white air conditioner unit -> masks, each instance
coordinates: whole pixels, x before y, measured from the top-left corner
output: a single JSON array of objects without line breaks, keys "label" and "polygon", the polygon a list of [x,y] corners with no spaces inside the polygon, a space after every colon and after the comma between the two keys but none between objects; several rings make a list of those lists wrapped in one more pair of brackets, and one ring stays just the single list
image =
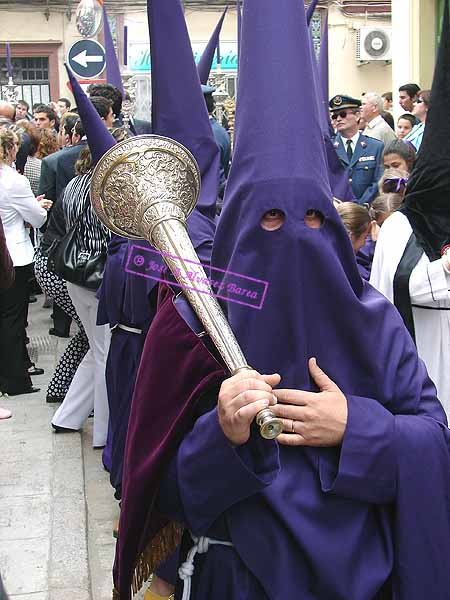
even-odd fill
[{"label": "white air conditioner unit", "polygon": [[392,58],[392,50],[391,45],[392,31],[392,27],[362,27],[357,32],[357,37],[356,58],[358,62],[377,61],[390,61]]}]

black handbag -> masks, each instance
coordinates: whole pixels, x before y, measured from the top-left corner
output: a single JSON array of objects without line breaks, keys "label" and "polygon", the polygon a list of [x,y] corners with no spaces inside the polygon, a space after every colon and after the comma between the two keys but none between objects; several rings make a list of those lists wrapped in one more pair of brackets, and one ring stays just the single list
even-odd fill
[{"label": "black handbag", "polygon": [[84,253],[77,248],[76,233],[78,226],[90,203],[89,197],[81,213],[67,233],[59,240],[54,240],[48,251],[48,259],[47,268],[52,272],[69,282],[94,291],[99,288],[102,281],[107,256],[106,252],[91,257],[91,253],[86,251]]}]

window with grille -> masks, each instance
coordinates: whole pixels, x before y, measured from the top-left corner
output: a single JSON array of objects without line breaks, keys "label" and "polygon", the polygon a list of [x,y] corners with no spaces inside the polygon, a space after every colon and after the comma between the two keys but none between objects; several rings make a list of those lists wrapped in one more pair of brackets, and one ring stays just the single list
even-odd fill
[{"label": "window with grille", "polygon": [[[19,99],[23,99],[31,106],[37,103],[48,103],[50,99],[49,64],[49,57],[21,57],[19,58],[12,58],[13,76],[14,84],[18,87]],[[0,85],[2,93],[3,91],[3,86],[8,83],[7,67],[5,58],[0,58]]]}]

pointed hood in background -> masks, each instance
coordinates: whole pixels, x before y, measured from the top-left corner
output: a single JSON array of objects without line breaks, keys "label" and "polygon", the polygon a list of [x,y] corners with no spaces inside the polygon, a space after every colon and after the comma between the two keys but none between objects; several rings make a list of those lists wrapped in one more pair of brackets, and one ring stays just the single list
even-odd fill
[{"label": "pointed hood in background", "polygon": [[323,22],[321,39],[319,60],[318,65],[320,89],[321,93],[321,98],[325,105],[326,113],[329,113],[328,107],[329,91],[329,60],[328,37],[328,13],[327,13]]},{"label": "pointed hood in background", "polygon": [[331,190],[334,197],[342,201],[356,201],[349,179],[348,174],[339,158],[333,143],[334,132],[330,120],[328,100],[329,98],[329,64],[328,41],[328,12],[323,23],[319,59],[318,65],[315,58],[315,54],[311,38],[313,62],[316,72],[316,88],[317,92],[316,97],[318,102],[328,168],[328,174]]},{"label": "pointed hood in background", "polygon": [[182,7],[179,0],[148,0],[148,9],[152,70],[152,124],[154,133],[174,139],[189,149],[197,161],[200,169],[202,180],[200,196],[195,211],[212,220],[215,218],[219,176],[219,167],[220,157],[218,147],[214,139],[205,102],[201,88]]},{"label": "pointed hood in background", "polygon": [[90,100],[83,90],[66,63],[66,68],[80,119],[81,119],[91,153],[94,165],[110,148],[116,144],[116,141],[107,128],[104,121],[100,116]]},{"label": "pointed hood in background", "polygon": [[309,27],[313,14],[317,6],[318,2],[318,0],[312,0],[307,9],[306,10],[306,20],[308,27]]},{"label": "pointed hood in background", "polygon": [[239,63],[239,57],[241,41],[242,21],[241,0],[236,0],[237,18],[237,38],[238,60],[238,65]]},{"label": "pointed hood in background", "polygon": [[107,15],[105,3],[103,2],[103,26],[106,60],[106,73],[107,83],[111,84],[118,88],[121,92],[124,98],[124,91],[117,54],[116,53],[110,28]]},{"label": "pointed hood in background", "polygon": [[430,102],[423,138],[416,163],[408,183],[404,204],[402,210],[409,220],[418,241],[431,261],[439,259],[442,247],[450,243],[450,123],[449,115],[450,99],[450,33],[448,0],[445,3],[440,45],[437,57],[431,93]]},{"label": "pointed hood in background", "polygon": [[11,79],[13,76],[13,71],[11,57],[11,51],[10,44],[8,41],[6,44],[6,53],[7,73],[8,79]]},{"label": "pointed hood in background", "polygon": [[215,53],[219,44],[221,29],[228,9],[227,5],[205,49],[197,66],[200,82],[201,84],[206,85],[208,81]]}]

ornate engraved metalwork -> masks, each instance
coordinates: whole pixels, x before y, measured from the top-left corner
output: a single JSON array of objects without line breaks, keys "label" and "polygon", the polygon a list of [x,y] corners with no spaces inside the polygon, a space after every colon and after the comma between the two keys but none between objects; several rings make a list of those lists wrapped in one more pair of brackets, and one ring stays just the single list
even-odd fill
[{"label": "ornate engraved metalwork", "polygon": [[[110,149],[99,162],[94,171],[91,184],[91,198],[94,209],[102,222],[117,234],[134,239],[147,239],[161,254],[211,338],[231,373],[249,367],[227,320],[213,292],[206,273],[200,262],[187,232],[186,221],[196,204],[200,188],[200,175],[197,163],[189,151],[177,142],[160,136],[146,135],[128,139]],[[274,438],[282,431],[282,424],[268,408],[257,416],[263,438]]]},{"label": "ornate engraved metalwork", "polygon": [[91,199],[95,210],[101,220],[115,233],[133,239],[146,239],[153,226],[147,231],[142,228],[144,223],[153,224],[151,217],[159,214],[159,218],[175,218],[184,221],[195,206],[200,188],[200,174],[195,158],[180,144],[163,136],[145,135],[132,138],[114,146],[104,155],[95,168],[91,188]]},{"label": "ornate engraved metalwork", "polygon": [[122,104],[122,108],[123,120],[125,127],[129,128],[129,123],[132,116],[134,116],[136,104],[137,82],[133,76],[130,76],[125,79],[124,77],[124,86],[125,98]]},{"label": "ornate engraved metalwork", "polygon": [[2,95],[2,99],[7,102],[15,104],[19,101],[19,87],[14,84],[12,77],[9,77],[7,85],[3,86]]},{"label": "ornate engraved metalwork", "polygon": [[100,26],[102,18],[102,11],[99,2],[96,0],[80,0],[76,12],[76,24],[79,34],[87,38],[94,36],[98,30]]}]

